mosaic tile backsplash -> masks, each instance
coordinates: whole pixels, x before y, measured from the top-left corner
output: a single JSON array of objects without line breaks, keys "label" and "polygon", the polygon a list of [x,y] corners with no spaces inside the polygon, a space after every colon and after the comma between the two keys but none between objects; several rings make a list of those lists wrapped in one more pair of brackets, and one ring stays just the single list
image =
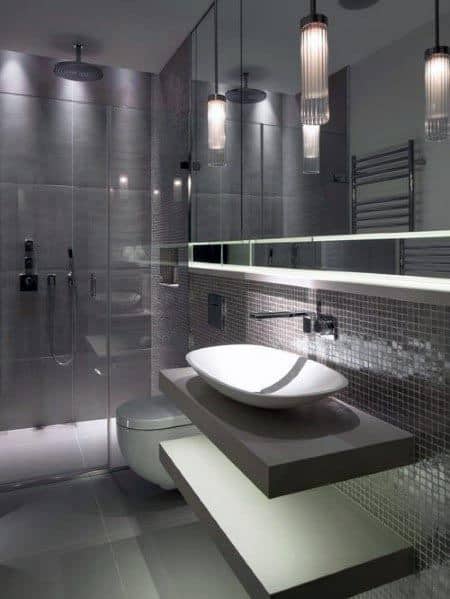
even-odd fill
[{"label": "mosaic tile backsplash", "polygon": [[[449,443],[450,439],[449,415],[450,385],[450,307],[415,303],[369,296],[268,284],[246,283],[230,279],[194,274],[190,276],[190,343],[192,349],[214,344],[247,342],[274,346],[303,354],[336,368],[349,379],[349,388],[338,395],[341,399],[414,434],[417,463],[413,465],[340,483],[338,487],[377,518],[412,542],[417,550],[418,574],[358,596],[365,599],[441,599],[450,597],[449,555],[450,527]],[[292,310],[315,312],[317,301],[322,302],[322,312],[337,318],[339,335],[337,341],[322,338],[316,334],[303,334],[301,318],[256,321],[248,318],[249,312]],[[223,331],[207,326],[207,297],[210,292],[224,295],[226,303],[226,323]]]}]

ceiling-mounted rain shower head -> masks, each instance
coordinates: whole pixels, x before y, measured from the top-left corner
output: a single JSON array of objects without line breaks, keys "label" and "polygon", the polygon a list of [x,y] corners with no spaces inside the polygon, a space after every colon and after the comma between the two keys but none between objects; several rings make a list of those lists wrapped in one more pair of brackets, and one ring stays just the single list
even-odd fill
[{"label": "ceiling-mounted rain shower head", "polygon": [[243,75],[243,86],[238,88],[232,89],[226,92],[226,97],[228,101],[238,103],[248,104],[252,104],[261,102],[266,99],[267,95],[264,91],[248,87],[248,83],[249,73],[245,72]]},{"label": "ceiling-mounted rain shower head", "polygon": [[344,8],[351,10],[358,10],[367,8],[377,3],[380,0],[339,0],[339,4]]},{"label": "ceiling-mounted rain shower head", "polygon": [[81,52],[83,45],[77,42],[74,46],[76,53],[76,57],[75,61],[65,61],[59,62],[55,65],[54,70],[55,75],[64,79],[80,82],[90,82],[99,80],[103,78],[103,70],[95,65],[84,62],[81,59]]}]

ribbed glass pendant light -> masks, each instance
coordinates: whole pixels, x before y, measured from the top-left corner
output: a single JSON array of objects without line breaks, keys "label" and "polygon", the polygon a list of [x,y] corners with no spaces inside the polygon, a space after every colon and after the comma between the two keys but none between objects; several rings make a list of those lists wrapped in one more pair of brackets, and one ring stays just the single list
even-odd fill
[{"label": "ribbed glass pendant light", "polygon": [[303,144],[303,174],[320,174],[320,125],[304,125],[302,126]]},{"label": "ribbed glass pendant light", "polygon": [[329,106],[328,75],[328,18],[324,15],[316,13],[316,0],[310,0],[310,14],[301,20],[300,37],[301,85],[302,89],[301,100],[301,123],[309,125],[321,125],[327,123],[330,117]]},{"label": "ribbed glass pendant light", "polygon": [[225,156],[226,134],[225,128],[226,124],[226,97],[218,93],[218,13],[217,0],[214,1],[214,59],[215,63],[214,70],[214,93],[208,96],[208,138],[209,158],[208,162],[209,166],[220,167],[225,165]]},{"label": "ribbed glass pendant light", "polygon": [[435,0],[435,45],[425,51],[425,139],[431,141],[442,141],[448,138],[449,104],[450,72],[450,63],[449,46],[440,46],[439,31],[439,0]]}]

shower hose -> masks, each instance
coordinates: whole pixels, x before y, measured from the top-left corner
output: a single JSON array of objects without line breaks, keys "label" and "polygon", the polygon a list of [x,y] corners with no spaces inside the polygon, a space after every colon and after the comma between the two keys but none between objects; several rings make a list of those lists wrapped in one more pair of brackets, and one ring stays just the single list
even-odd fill
[{"label": "shower hose", "polygon": [[70,311],[71,329],[72,339],[71,337],[72,350],[70,356],[58,356],[55,348],[56,344],[55,339],[55,319],[56,297],[56,275],[50,273],[47,277],[47,311],[48,339],[50,354],[54,361],[60,366],[65,367],[69,366],[73,363],[74,359],[76,344],[77,314],[77,307],[78,301],[76,280],[72,274],[68,275],[67,280],[68,289],[70,297]]}]

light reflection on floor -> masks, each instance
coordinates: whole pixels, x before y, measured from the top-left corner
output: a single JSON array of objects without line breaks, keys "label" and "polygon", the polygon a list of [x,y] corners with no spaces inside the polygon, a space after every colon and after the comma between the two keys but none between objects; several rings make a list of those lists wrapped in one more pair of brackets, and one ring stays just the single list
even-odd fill
[{"label": "light reflection on floor", "polygon": [[[106,467],[108,461],[107,446],[107,419],[102,419],[96,420],[46,426],[47,427],[20,429],[0,432],[0,484],[42,478],[58,474],[64,474],[92,468]],[[116,435],[115,419],[111,420],[111,460],[112,466],[117,467],[125,464],[118,447]]]}]

